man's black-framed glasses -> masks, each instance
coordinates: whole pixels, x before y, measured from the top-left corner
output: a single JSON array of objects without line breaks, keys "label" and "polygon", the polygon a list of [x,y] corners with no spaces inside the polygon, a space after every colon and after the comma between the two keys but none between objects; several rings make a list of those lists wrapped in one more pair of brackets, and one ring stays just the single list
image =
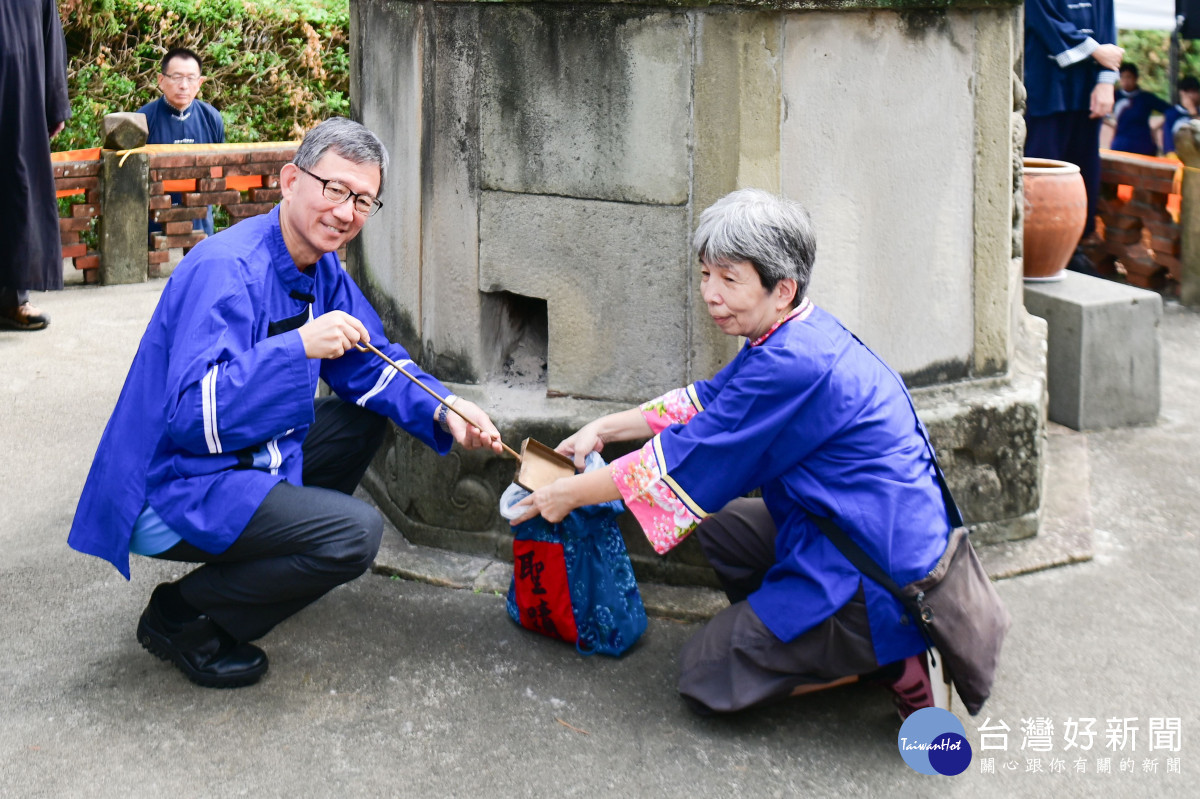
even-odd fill
[{"label": "man's black-framed glasses", "polygon": [[373,216],[382,207],[382,203],[379,199],[368,194],[355,193],[343,184],[335,180],[322,178],[306,169],[296,166],[302,172],[314,178],[322,184],[324,197],[330,201],[339,204],[352,198],[355,211],[366,216]]}]

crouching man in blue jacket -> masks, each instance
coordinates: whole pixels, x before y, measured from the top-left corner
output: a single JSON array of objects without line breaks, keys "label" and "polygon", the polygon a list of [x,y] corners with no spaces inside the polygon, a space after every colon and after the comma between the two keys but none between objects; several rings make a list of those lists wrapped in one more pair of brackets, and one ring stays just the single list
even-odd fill
[{"label": "crouching man in blue jacket", "polygon": [[[379,317],[341,265],[335,251],[355,237],[378,208],[388,157],[378,137],[356,122],[335,117],[312,129],[279,175],[283,201],[270,213],[244,221],[196,245],[172,274],[146,330],[91,467],[68,540],[72,548],[108,560],[129,579],[129,553],[204,564],[176,582],[156,586],[136,629],[139,642],[150,652],[175,664],[193,682],[213,688],[253,684],[268,668],[267,654],[250,643],[330,590],[365,572],[381,544],[382,520],[375,509],[351,496],[382,440],[389,419],[443,455],[455,440],[465,447],[501,449],[497,429],[481,408],[450,393],[411,361],[403,348],[386,340]],[[473,420],[472,427],[376,356],[355,350],[357,342],[370,342]],[[337,396],[314,400],[320,378]]]}]

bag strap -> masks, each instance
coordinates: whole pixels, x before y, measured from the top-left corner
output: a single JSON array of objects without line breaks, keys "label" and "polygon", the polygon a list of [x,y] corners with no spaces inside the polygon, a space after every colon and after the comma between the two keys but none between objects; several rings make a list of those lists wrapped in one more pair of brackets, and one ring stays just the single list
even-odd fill
[{"label": "bag strap", "polygon": [[947,484],[936,454],[924,425],[921,421],[911,397],[907,389],[899,375],[853,332],[843,326],[844,330],[861,346],[877,360],[893,377],[898,383],[914,417],[917,429],[927,447],[933,465],[945,506],[949,523],[952,530],[959,527],[963,527],[965,523],[960,510]]},{"label": "bag strap", "polygon": [[[934,647],[932,636],[920,607],[920,599],[907,596],[891,576],[836,523],[830,518],[813,515],[812,520],[856,569],[888,590],[913,617],[914,623],[930,649]],[[875,358],[881,363],[899,384],[913,414],[917,429],[927,447],[942,496],[951,530],[964,526],[964,520],[948,486],[929,437],[910,396],[898,374],[852,332],[847,329],[848,333]]]}]

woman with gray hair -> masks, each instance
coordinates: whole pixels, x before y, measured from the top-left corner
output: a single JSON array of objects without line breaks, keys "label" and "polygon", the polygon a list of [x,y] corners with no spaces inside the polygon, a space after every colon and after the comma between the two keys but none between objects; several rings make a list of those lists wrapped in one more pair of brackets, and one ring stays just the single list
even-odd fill
[{"label": "woman with gray hair", "polygon": [[[889,591],[861,574],[817,527],[816,518],[832,519],[902,586],[927,574],[945,550],[951,527],[931,448],[900,377],[830,315],[805,296],[816,251],[810,216],[799,204],[749,188],[722,198],[702,214],[694,239],[701,272],[701,291],[711,318],[724,333],[746,339],[738,355],[714,377],[670,392],[639,407],[593,420],[557,447],[581,466],[586,455],[610,442],[651,439],[642,447],[602,469],[561,479],[529,495],[516,525],[539,514],[554,523],[578,507],[621,498],[660,555],[695,531],[731,602],[683,647],[679,691],[697,712],[727,712],[858,680],[861,674],[891,689],[902,718],[934,702],[923,638]],[[762,498],[744,497],[759,488]]]}]

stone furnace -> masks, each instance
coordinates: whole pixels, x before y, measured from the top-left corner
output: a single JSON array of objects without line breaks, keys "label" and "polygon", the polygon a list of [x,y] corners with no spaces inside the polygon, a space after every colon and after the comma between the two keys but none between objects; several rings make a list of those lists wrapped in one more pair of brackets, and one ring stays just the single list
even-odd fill
[{"label": "stone furnace", "polygon": [[[391,332],[423,366],[489,411],[512,446],[528,435],[553,446],[587,420],[710,375],[731,358],[738,342],[718,333],[698,296],[698,269],[689,256],[689,235],[700,210],[735,187],[756,186],[799,200],[812,211],[819,243],[811,295],[906,376],[967,519],[983,542],[1035,535],[1040,512],[1045,405],[1044,326],[1022,309],[1019,254],[1019,113],[1020,5],[1009,0],[810,0],[775,2],[452,2],[441,0],[356,0],[352,4],[352,113],[383,138],[394,160],[384,189],[385,208],[354,245],[350,264]],[[366,484],[392,522],[413,542],[504,557],[512,540],[496,502],[514,472],[509,459],[457,450],[443,460],[399,433],[382,451]],[[711,579],[697,548],[686,545],[658,560],[636,530],[625,533],[641,577],[703,584]]]}]

